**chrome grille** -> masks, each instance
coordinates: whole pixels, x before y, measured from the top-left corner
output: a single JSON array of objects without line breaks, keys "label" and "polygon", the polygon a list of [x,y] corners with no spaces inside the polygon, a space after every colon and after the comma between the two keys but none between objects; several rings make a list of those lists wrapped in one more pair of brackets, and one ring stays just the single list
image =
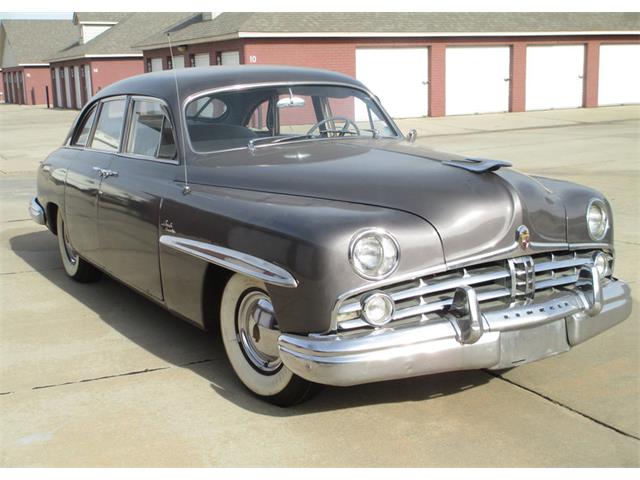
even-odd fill
[{"label": "chrome grille", "polygon": [[[391,324],[413,322],[428,319],[430,315],[441,313],[451,305],[456,287],[469,286],[475,289],[482,309],[496,308],[516,301],[530,301],[537,293],[545,290],[550,291],[560,287],[569,287],[577,282],[579,268],[592,263],[596,251],[568,251],[566,252],[553,252],[516,258],[458,269],[428,276],[378,289],[390,295],[396,306]],[[371,328],[361,317],[360,298],[370,292],[346,299],[338,309],[337,326],[338,330],[349,330],[363,328]]]}]

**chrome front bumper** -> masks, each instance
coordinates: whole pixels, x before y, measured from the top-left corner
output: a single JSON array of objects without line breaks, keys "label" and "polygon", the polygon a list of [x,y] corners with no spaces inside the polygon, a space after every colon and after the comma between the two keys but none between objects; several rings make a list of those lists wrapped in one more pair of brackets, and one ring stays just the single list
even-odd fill
[{"label": "chrome front bumper", "polygon": [[32,220],[41,225],[45,225],[45,213],[43,208],[42,208],[35,197],[30,201],[29,208],[29,213]]},{"label": "chrome front bumper", "polygon": [[448,314],[442,316],[441,320],[408,327],[384,328],[364,332],[306,336],[283,334],[278,339],[279,352],[284,364],[294,373],[308,380],[322,384],[345,386],[459,370],[482,369],[504,369],[568,351],[572,347],[608,329],[627,318],[631,311],[630,288],[622,281],[611,279],[601,284],[597,278],[584,291],[579,289],[562,291],[525,305],[511,306],[505,309],[481,314],[476,334],[468,336],[469,318]]}]

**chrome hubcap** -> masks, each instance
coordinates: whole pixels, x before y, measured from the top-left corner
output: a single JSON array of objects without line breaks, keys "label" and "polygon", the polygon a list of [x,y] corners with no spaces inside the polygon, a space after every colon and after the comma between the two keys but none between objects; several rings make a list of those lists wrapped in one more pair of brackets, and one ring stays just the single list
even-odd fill
[{"label": "chrome hubcap", "polygon": [[267,373],[276,371],[282,364],[278,354],[277,341],[280,332],[278,328],[272,304],[267,294],[258,290],[250,292],[243,298],[238,310],[236,322],[239,343],[245,355],[252,365],[260,371]]},{"label": "chrome hubcap", "polygon": [[76,263],[78,259],[78,255],[71,245],[69,239],[67,230],[64,224],[62,226],[63,241],[64,245],[65,253],[68,259],[72,264]]}]

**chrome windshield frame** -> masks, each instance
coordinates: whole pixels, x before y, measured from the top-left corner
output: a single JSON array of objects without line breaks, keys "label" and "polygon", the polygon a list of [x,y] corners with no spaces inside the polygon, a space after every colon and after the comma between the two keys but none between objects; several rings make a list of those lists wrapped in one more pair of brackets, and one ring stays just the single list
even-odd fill
[{"label": "chrome windshield frame", "polygon": [[[405,138],[399,128],[388,113],[383,107],[376,96],[366,88],[347,83],[339,82],[329,82],[305,81],[303,82],[270,82],[243,84],[238,84],[210,89],[205,90],[189,95],[182,101],[181,110],[181,114],[182,128],[185,128],[186,143],[189,147],[190,152],[197,155],[207,155],[249,149],[249,145],[240,147],[229,148],[207,151],[200,151],[195,149],[192,143],[187,124],[186,110],[188,105],[193,101],[199,98],[217,93],[250,90],[260,88],[278,87],[291,88],[298,86],[333,86],[354,89],[366,94],[384,117],[383,119],[393,131],[395,135],[391,136],[379,137],[380,138],[400,139]],[[300,140],[295,142],[308,141],[326,140],[328,137],[319,137]],[[256,148],[267,146],[270,144],[256,145]],[[352,139],[355,137],[348,137]]]}]

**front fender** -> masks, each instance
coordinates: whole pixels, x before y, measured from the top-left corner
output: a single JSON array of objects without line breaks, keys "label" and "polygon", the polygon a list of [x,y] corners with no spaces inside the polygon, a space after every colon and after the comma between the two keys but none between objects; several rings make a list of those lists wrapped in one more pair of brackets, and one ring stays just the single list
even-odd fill
[{"label": "front fender", "polygon": [[[175,235],[223,247],[259,258],[287,270],[297,281],[297,288],[268,285],[281,331],[293,333],[319,333],[328,331],[331,326],[331,314],[339,295],[370,283],[353,272],[348,259],[348,248],[352,235],[363,228],[374,227],[386,229],[398,239],[401,251],[400,264],[394,275],[400,275],[417,269],[441,266],[444,261],[442,245],[436,231],[430,224],[413,214],[391,209],[353,203],[200,185],[192,185],[190,195],[164,199],[161,211],[161,222],[167,219],[172,222]],[[184,267],[194,260],[181,253],[172,252],[162,245],[161,251],[162,275],[168,307],[183,314],[172,302],[182,302],[185,297]],[[198,323],[200,319],[190,318]]]},{"label": "front fender", "polygon": [[535,177],[543,184],[554,192],[564,202],[567,220],[567,240],[570,245],[583,244],[588,243],[593,245],[594,242],[589,235],[586,216],[588,206],[591,200],[596,199],[602,200],[605,204],[609,212],[610,227],[605,237],[598,243],[613,246],[613,214],[611,206],[603,194],[591,188],[575,183],[542,177]]}]

